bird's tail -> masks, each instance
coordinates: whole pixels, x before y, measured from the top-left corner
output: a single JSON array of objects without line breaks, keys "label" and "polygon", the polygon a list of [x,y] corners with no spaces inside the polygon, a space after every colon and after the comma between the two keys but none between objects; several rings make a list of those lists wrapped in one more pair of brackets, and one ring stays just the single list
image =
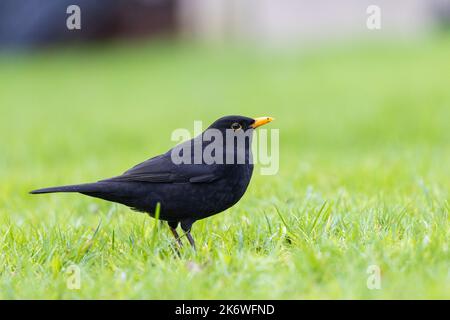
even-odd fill
[{"label": "bird's tail", "polygon": [[98,191],[99,187],[99,183],[85,183],[87,184],[82,184],[72,185],[62,186],[52,187],[34,190],[29,193],[32,194],[43,194],[47,193],[66,192],[76,192],[80,193],[89,192],[94,192]]}]

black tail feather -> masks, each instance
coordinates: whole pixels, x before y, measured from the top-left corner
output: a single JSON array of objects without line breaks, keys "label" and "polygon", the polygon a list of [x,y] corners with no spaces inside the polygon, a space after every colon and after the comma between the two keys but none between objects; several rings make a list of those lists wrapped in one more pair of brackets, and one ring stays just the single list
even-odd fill
[{"label": "black tail feather", "polygon": [[39,189],[31,191],[30,194],[43,194],[47,193],[66,192],[93,192],[98,191],[98,183],[89,183],[85,184],[71,185],[63,186],[51,187],[47,188]]}]

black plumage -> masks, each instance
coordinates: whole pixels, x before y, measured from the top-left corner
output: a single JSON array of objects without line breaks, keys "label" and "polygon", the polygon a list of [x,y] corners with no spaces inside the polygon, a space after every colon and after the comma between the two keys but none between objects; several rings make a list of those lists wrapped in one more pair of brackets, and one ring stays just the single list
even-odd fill
[{"label": "black plumage", "polygon": [[[251,137],[255,128],[272,120],[269,116],[255,119],[241,116],[227,116],[217,120],[200,135],[170,150],[164,154],[154,157],[135,166],[119,176],[92,183],[46,188],[32,191],[33,194],[60,192],[74,192],[119,203],[154,216],[156,205],[160,203],[159,219],[167,221],[177,241],[181,244],[176,228],[180,224],[190,243],[195,248],[194,241],[190,233],[192,224],[196,221],[218,213],[224,211],[238,202],[245,192],[249,184],[253,170],[251,147]],[[204,151],[215,139],[210,138],[211,128],[223,135],[223,142],[211,155],[216,156],[214,164],[202,158],[199,163],[195,150]],[[232,149],[227,147],[227,130],[232,132],[236,135],[243,135],[245,143],[241,145],[233,142]],[[172,157],[175,152],[183,156],[186,150],[191,150],[187,163],[176,163]],[[243,161],[238,159],[240,153],[244,157]],[[234,155],[228,158],[230,152]],[[233,160],[231,164],[229,159]]]}]

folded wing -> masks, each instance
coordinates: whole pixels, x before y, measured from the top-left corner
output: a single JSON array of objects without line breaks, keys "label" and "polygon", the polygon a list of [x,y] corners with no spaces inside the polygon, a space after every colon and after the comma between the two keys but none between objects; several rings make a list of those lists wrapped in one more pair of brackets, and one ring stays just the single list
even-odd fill
[{"label": "folded wing", "polygon": [[224,175],[224,165],[220,165],[214,164],[210,165],[200,164],[174,164],[171,158],[170,151],[168,153],[154,157],[139,164],[130,169],[122,175],[99,181],[102,182],[108,182],[112,181],[119,182],[130,182],[167,183],[205,183],[212,182],[220,178]]}]

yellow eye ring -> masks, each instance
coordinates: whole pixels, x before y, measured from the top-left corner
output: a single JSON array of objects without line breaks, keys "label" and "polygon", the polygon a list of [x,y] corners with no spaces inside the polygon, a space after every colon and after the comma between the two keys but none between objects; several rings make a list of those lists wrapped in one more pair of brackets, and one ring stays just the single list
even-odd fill
[{"label": "yellow eye ring", "polygon": [[231,130],[232,128],[235,132],[236,131],[242,128],[242,127],[239,123],[235,122],[237,123],[233,123],[231,126]]}]

